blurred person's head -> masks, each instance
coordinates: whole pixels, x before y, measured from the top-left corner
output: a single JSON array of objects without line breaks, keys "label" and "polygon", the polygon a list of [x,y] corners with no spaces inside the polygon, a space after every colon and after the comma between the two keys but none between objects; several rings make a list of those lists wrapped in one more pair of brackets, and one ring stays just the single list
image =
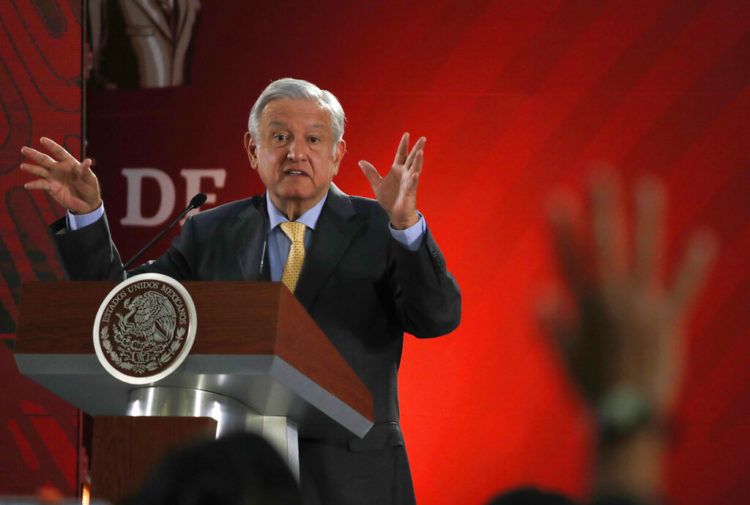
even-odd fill
[{"label": "blurred person's head", "polygon": [[249,433],[236,433],[214,440],[201,442],[175,451],[169,454],[160,462],[139,491],[125,501],[123,505],[210,505],[214,504],[229,505],[299,505],[301,501],[298,485],[289,468],[275,449],[260,436]]},{"label": "blurred person's head", "polygon": [[493,498],[487,505],[577,505],[575,502],[561,494],[551,491],[544,491],[534,487],[519,487],[503,493]]}]

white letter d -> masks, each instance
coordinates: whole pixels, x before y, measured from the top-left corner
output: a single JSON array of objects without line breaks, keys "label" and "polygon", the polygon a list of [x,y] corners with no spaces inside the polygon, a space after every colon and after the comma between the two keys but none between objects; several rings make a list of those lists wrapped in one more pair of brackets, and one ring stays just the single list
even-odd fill
[{"label": "white letter d", "polygon": [[[165,222],[170,216],[174,208],[175,200],[175,187],[170,177],[163,171],[153,168],[123,168],[121,173],[127,178],[127,199],[126,216],[120,220],[122,225],[137,226],[157,226]],[[142,191],[142,180],[147,177],[155,180],[158,184],[161,196],[160,205],[156,213],[149,218],[142,215],[141,199]]]}]

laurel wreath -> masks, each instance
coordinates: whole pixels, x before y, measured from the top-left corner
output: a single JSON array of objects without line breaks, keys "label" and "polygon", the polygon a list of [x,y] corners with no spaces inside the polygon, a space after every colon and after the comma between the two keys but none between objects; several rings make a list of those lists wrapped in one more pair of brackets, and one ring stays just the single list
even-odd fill
[{"label": "laurel wreath", "polygon": [[[176,332],[170,347],[157,358],[143,364],[123,360],[114,347],[110,339],[109,330],[109,326],[103,326],[100,331],[100,342],[102,347],[113,364],[122,370],[126,370],[136,375],[143,375],[149,372],[152,372],[172,360],[175,354],[182,346],[186,332],[185,328],[178,328]],[[129,342],[131,339],[122,333],[115,327],[115,340],[121,340]]]}]

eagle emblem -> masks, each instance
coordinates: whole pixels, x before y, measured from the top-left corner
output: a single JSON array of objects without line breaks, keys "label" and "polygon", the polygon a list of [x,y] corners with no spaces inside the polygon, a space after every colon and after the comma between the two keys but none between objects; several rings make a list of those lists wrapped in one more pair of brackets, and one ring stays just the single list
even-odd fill
[{"label": "eagle emblem", "polygon": [[[151,382],[163,377],[166,369],[171,373],[180,363],[174,364],[180,355],[186,356],[185,348],[188,340],[191,347],[195,329],[195,311],[192,301],[184,287],[171,278],[157,274],[143,274],[129,279],[111,291],[100,307],[94,330],[94,342],[100,361],[115,377],[134,383]],[[190,323],[192,313],[193,324]]]}]

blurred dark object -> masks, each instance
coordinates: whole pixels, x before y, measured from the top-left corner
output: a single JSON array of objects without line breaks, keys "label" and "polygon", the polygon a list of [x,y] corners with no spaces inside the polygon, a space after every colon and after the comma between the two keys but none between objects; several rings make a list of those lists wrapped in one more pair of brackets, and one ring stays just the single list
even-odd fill
[{"label": "blurred dark object", "polygon": [[169,505],[173,504],[188,505],[299,505],[301,501],[298,485],[290,470],[273,447],[262,437],[249,433],[235,433],[215,440],[203,442],[177,450],[164,458],[137,493],[124,501],[123,505]]},{"label": "blurred dark object", "polygon": [[521,487],[502,493],[491,500],[487,505],[578,505],[576,502],[558,493],[551,491],[544,491],[534,487]]}]

